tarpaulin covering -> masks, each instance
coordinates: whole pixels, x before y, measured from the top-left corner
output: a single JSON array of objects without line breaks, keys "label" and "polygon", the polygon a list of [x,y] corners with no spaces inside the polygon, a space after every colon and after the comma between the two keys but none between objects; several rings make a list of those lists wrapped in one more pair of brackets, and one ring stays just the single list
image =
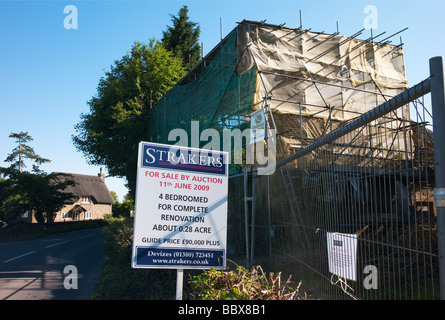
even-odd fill
[{"label": "tarpaulin covering", "polygon": [[[246,128],[249,124],[249,114],[268,104],[272,112],[284,151],[282,158],[379,105],[407,88],[402,48],[387,44],[376,43],[336,34],[315,33],[308,30],[292,29],[249,21],[243,21],[219,44],[151,110],[149,126],[151,141],[171,144],[176,141],[168,141],[168,134],[174,129],[184,129],[191,138],[191,121],[199,121],[199,131],[212,127],[222,133],[223,129]],[[357,133],[354,143],[363,148],[338,146],[338,151],[344,154],[354,154],[365,147],[377,147],[383,158],[406,157],[411,146],[398,145],[397,135],[402,123],[409,119],[408,106],[372,123],[372,129]],[[390,154],[385,150],[390,148],[383,143],[402,151]],[[387,139],[388,135],[393,135],[393,139]],[[380,139],[383,133],[386,139]],[[348,159],[342,159],[343,165]]]}]

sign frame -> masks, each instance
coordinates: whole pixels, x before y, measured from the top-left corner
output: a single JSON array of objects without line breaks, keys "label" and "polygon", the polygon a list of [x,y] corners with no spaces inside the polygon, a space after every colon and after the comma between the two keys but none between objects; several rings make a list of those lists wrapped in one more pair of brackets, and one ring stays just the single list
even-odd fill
[{"label": "sign frame", "polygon": [[328,232],[326,238],[327,242],[328,260],[329,271],[333,274],[353,281],[357,280],[357,234],[349,234],[333,232]]},{"label": "sign frame", "polygon": [[226,269],[227,237],[228,152],[202,149],[141,141],[139,145],[132,253],[132,268],[179,269]]},{"label": "sign frame", "polygon": [[264,140],[266,137],[266,117],[263,108],[261,108],[257,110],[250,114],[251,119],[250,128],[250,142],[251,144]]}]

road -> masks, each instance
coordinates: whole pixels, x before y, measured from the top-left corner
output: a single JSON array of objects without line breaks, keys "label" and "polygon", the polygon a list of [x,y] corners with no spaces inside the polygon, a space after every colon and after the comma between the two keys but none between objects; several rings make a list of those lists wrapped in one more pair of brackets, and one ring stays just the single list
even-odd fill
[{"label": "road", "polygon": [[38,239],[0,242],[0,300],[89,300],[100,279],[104,260],[102,228],[97,228],[70,232],[61,234],[51,235]]}]

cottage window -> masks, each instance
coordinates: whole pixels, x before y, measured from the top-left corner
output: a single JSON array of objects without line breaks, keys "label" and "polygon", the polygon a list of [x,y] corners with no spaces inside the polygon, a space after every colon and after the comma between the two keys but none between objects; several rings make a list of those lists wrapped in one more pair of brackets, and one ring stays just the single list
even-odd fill
[{"label": "cottage window", "polygon": [[90,203],[90,197],[88,196],[82,196],[81,202],[84,203]]},{"label": "cottage window", "polygon": [[84,212],[84,217],[85,221],[87,219],[92,219],[92,213],[90,212],[86,212],[88,211]]},{"label": "cottage window", "polygon": [[68,212],[62,212],[61,216],[63,220],[64,219],[68,218]]}]

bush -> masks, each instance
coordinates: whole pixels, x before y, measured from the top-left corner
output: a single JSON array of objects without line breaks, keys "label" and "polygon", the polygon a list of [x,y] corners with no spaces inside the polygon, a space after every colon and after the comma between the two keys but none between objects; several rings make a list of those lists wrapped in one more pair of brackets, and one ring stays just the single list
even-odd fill
[{"label": "bush", "polygon": [[107,225],[103,228],[104,240],[104,250],[107,256],[107,259],[112,261],[118,264],[123,263],[130,263],[131,255],[132,242],[133,224],[133,219],[127,219],[123,217],[115,218],[107,217]]},{"label": "bush", "polygon": [[102,278],[92,298],[96,300],[111,300],[118,299],[143,300],[147,299],[152,300],[170,299],[174,297],[175,293],[175,281],[176,277],[175,270],[155,269],[132,269],[131,264],[133,229],[133,218],[125,217],[114,218],[108,215],[106,225],[103,230],[104,236],[104,249],[106,256]]},{"label": "bush", "polygon": [[305,293],[302,297],[299,292],[301,280],[296,289],[290,288],[291,280],[291,275],[284,284],[281,280],[281,272],[277,274],[271,273],[267,277],[260,265],[253,267],[251,272],[240,266],[238,266],[235,271],[220,271],[212,269],[194,277],[189,281],[193,290],[192,295],[199,299],[206,300],[297,300],[308,299]]},{"label": "bush", "polygon": [[[131,257],[133,229],[133,218],[123,217],[116,218],[108,216],[106,225],[103,230],[104,234],[104,249],[106,256],[102,278],[100,283],[96,289],[93,299],[102,300],[122,299],[141,300],[147,299],[151,300],[174,299],[176,283],[176,270],[164,269],[132,269],[131,264]],[[286,282],[282,283],[281,278],[281,273],[276,274],[272,273],[267,276],[259,265],[254,267],[251,272],[240,266],[233,271],[220,271],[213,269],[199,273],[195,270],[186,270],[190,277],[189,283],[184,283],[184,299],[191,298],[207,300],[222,300],[226,299],[239,300],[253,300],[257,299],[276,300],[286,300],[305,299],[306,295],[302,296],[299,294],[300,282],[296,289],[290,288],[291,276]]]},{"label": "bush", "polygon": [[135,207],[134,200],[129,199],[131,200],[125,200],[125,201],[121,203],[116,201],[113,205],[112,208],[112,215],[115,217],[130,217],[134,211],[134,205]]}]

